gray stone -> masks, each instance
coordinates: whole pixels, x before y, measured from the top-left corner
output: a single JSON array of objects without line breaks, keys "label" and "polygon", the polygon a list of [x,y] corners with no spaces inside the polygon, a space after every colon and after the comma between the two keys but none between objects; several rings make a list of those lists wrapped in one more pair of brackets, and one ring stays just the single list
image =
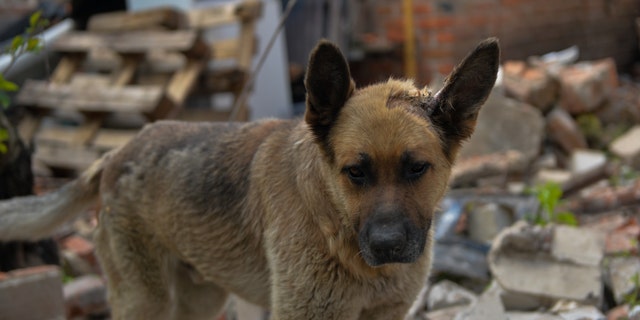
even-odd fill
[{"label": "gray stone", "polygon": [[[467,306],[457,306],[429,312],[424,315],[424,318],[420,318],[418,319],[435,320],[449,320],[453,319],[460,313],[466,310]],[[411,320],[406,318],[405,318],[405,320]]]},{"label": "gray stone", "polygon": [[482,242],[490,244],[495,236],[503,229],[513,224],[514,220],[514,214],[506,208],[496,203],[481,203],[470,209],[467,225],[470,238],[475,241]]},{"label": "gray stone", "polygon": [[482,282],[489,280],[489,271],[486,256],[486,251],[479,245],[467,240],[461,239],[447,239],[436,242],[434,249],[433,265],[431,270],[432,274],[444,273],[452,275]]},{"label": "gray stone", "polygon": [[[598,305],[602,298],[601,267],[592,265],[594,254],[590,253],[582,255],[578,254],[573,255],[565,253],[571,245],[553,243],[557,241],[564,241],[564,236],[555,237],[558,233],[555,226],[542,227],[529,225],[525,222],[518,222],[498,235],[495,240],[488,257],[490,269],[500,287],[508,294],[512,292],[537,298],[543,303],[540,307],[548,306],[548,302],[564,299],[576,301],[586,305]],[[579,243],[591,243],[591,241],[583,240]]]},{"label": "gray stone", "polygon": [[574,119],[564,110],[560,108],[555,108],[546,116],[546,129],[550,139],[557,143],[561,148],[567,152],[572,152],[577,149],[583,149],[587,148],[587,144],[585,136],[580,130]]},{"label": "gray stone", "polygon": [[427,297],[427,304],[428,310],[432,311],[458,306],[465,306],[474,303],[477,299],[477,295],[463,287],[449,280],[441,280],[430,288]]},{"label": "gray stone", "polygon": [[558,169],[540,169],[536,174],[534,178],[535,184],[539,185],[551,182],[559,184],[562,184],[570,180],[572,176],[570,171]]},{"label": "gray stone", "polygon": [[606,237],[605,233],[595,231],[588,229],[562,225],[558,225],[553,228],[553,239],[551,249],[551,253],[556,260],[571,262],[579,265],[599,267],[604,255]]},{"label": "gray stone", "polygon": [[500,298],[500,293],[496,290],[487,290],[477,299],[478,300],[466,309],[456,315],[455,320],[474,320],[479,319],[506,320],[508,319]]},{"label": "gray stone", "polygon": [[547,313],[537,312],[524,312],[515,311],[511,312],[506,312],[508,320],[564,320],[560,317],[559,316]]},{"label": "gray stone", "polygon": [[89,315],[96,315],[105,314],[109,309],[107,301],[106,287],[104,282],[99,276],[93,275],[86,275],[74,279],[64,286],[64,293],[65,303],[67,310],[67,314],[71,317],[85,317]]},{"label": "gray stone", "polygon": [[498,93],[494,92],[490,96],[480,112],[474,134],[462,149],[460,155],[461,159],[470,157],[514,150],[521,152],[527,160],[531,160],[538,155],[543,137],[545,124],[544,119],[540,111],[530,105],[507,98]]},{"label": "gray stone", "polygon": [[612,142],[609,148],[612,153],[621,158],[628,164],[635,167],[636,169],[640,169],[640,125],[634,127],[627,132],[623,135],[616,139]]},{"label": "gray stone", "polygon": [[636,274],[640,274],[640,257],[634,256],[627,257],[621,256],[613,257],[608,258],[606,274],[606,281],[608,285],[612,290],[615,301],[620,304],[624,302],[625,296],[635,289],[635,285],[632,280],[632,277]]},{"label": "gray stone", "polygon": [[571,172],[574,174],[580,174],[592,171],[604,165],[607,161],[606,155],[602,151],[583,149],[578,149],[573,152],[571,156],[570,164]]},{"label": "gray stone", "polygon": [[16,270],[8,273],[6,277],[0,277],[0,318],[5,319],[35,320],[44,319],[66,319],[63,296],[62,285],[62,276],[58,267],[54,266],[40,266]]},{"label": "gray stone", "polygon": [[567,311],[558,312],[558,316],[564,320],[606,320],[606,316],[595,307],[593,306],[577,306],[577,307]]}]

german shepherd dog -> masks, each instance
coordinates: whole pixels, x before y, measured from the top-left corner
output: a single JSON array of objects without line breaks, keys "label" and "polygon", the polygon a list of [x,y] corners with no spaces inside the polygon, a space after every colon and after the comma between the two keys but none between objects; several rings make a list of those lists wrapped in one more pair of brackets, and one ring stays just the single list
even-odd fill
[{"label": "german shepherd dog", "polygon": [[215,319],[230,293],[270,310],[272,319],[403,319],[426,280],[430,267],[434,212],[447,187],[448,178],[462,142],[472,134],[479,111],[494,85],[499,65],[499,47],[496,38],[482,41],[450,74],[441,90],[433,94],[407,80],[390,80],[357,90],[345,59],[337,46],[322,40],[311,53],[305,83],[308,92],[306,112],[302,120],[268,120],[246,123],[187,123],[164,121],[148,125],[128,144],[103,156],[77,179],[51,194],[19,198],[0,203],[0,240],[37,239],[51,234],[60,225],[94,204],[100,203],[99,224],[95,233],[96,251],[108,281],[108,295],[114,319]]}]

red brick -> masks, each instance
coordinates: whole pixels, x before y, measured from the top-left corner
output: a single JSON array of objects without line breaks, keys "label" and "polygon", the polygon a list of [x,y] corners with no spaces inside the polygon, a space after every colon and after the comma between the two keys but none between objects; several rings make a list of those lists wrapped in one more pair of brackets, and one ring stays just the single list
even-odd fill
[{"label": "red brick", "polygon": [[431,13],[432,9],[429,3],[418,3],[413,5],[413,13],[416,14],[427,14]]},{"label": "red brick", "polygon": [[76,235],[71,235],[61,240],[61,244],[62,248],[73,252],[86,261],[92,266],[97,266],[97,260],[94,254],[94,245],[88,240],[80,236]]},{"label": "red brick", "polygon": [[441,17],[437,17],[421,19],[418,23],[418,27],[425,29],[440,29],[448,27],[455,25],[455,19],[452,17],[447,16],[443,16]]},{"label": "red brick", "polygon": [[441,32],[436,35],[437,42],[442,44],[449,43],[454,43],[456,39],[456,35],[454,33],[448,32]]}]

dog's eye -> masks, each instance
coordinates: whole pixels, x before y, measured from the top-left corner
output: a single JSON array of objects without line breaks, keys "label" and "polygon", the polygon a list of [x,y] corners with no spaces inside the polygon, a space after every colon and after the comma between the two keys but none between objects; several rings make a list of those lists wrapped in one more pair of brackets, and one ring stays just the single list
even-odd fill
[{"label": "dog's eye", "polygon": [[415,163],[410,166],[408,172],[408,176],[410,179],[414,179],[419,177],[423,175],[427,170],[430,166],[430,164],[425,162],[418,162],[420,163]]},{"label": "dog's eye", "polygon": [[357,184],[363,184],[366,177],[366,176],[363,170],[363,169],[358,166],[351,166],[346,168],[345,169],[345,170],[350,180]]}]

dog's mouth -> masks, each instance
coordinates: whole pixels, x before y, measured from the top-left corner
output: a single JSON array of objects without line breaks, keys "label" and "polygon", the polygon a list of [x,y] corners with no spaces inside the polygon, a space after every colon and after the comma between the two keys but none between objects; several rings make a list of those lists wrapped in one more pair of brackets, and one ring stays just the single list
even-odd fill
[{"label": "dog's mouth", "polygon": [[422,255],[426,242],[426,237],[427,231],[420,228],[405,218],[394,221],[386,219],[371,220],[366,223],[359,233],[359,246],[362,257],[369,266],[375,267],[392,263],[410,263],[414,262]]}]

